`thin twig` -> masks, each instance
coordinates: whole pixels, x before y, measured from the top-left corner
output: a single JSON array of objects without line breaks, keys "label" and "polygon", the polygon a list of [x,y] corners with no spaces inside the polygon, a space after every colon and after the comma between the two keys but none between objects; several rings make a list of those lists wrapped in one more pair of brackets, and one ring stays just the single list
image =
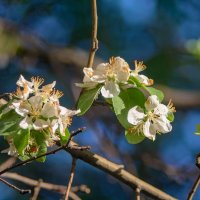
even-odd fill
[{"label": "thin twig", "polygon": [[135,192],[136,194],[136,200],[140,200],[140,192],[141,192],[140,188],[137,187]]},{"label": "thin twig", "polygon": [[[29,178],[25,176],[20,175],[16,173],[7,172],[7,173],[2,174],[2,178],[3,177],[13,180],[18,181],[30,186],[36,187],[38,183],[38,181],[34,179]],[[65,194],[66,190],[66,186],[62,185],[58,185],[46,182],[41,182],[40,185],[41,188],[43,189],[52,191],[57,192],[63,194]],[[80,186],[75,186],[71,188],[70,193],[82,192],[88,194],[90,193],[90,188],[86,185],[78,185]]]},{"label": "thin twig", "polygon": [[97,33],[98,25],[97,7],[96,0],[92,0],[92,42],[89,56],[88,60],[87,67],[92,67],[96,51],[97,51],[98,47]]},{"label": "thin twig", "polygon": [[[46,153],[42,154],[38,156],[34,157],[31,158],[16,164],[1,171],[0,170],[0,175],[4,173],[20,166],[25,165],[30,162],[38,159],[39,158],[44,157],[42,156],[47,156],[52,154],[56,154],[55,153],[66,148],[68,148],[68,145],[69,147],[70,142],[73,137],[74,136],[84,131],[85,129],[85,127],[81,128],[80,128],[75,131],[72,132],[68,141],[66,144],[59,147]],[[73,147],[74,146],[70,146],[69,148],[71,149],[73,149]],[[77,148],[76,146],[74,149],[76,150]]]},{"label": "thin twig", "polygon": [[187,200],[192,200],[195,194],[200,183],[200,175],[199,175],[194,184],[188,196]]},{"label": "thin twig", "polygon": [[14,165],[15,161],[16,163],[17,158],[15,157],[10,157],[10,158],[3,162],[0,166],[0,171],[1,171],[13,165]]},{"label": "thin twig", "polygon": [[69,193],[71,188],[74,176],[76,164],[77,159],[73,157],[72,162],[71,170],[70,171],[70,175],[68,183],[66,192],[65,196],[65,200],[68,200],[69,197]]},{"label": "thin twig", "polygon": [[39,193],[41,189],[41,184],[43,181],[44,180],[40,179],[39,178],[37,186],[34,188],[34,192],[32,197],[31,200],[37,200]]},{"label": "thin twig", "polygon": [[31,191],[30,189],[21,189],[12,184],[1,178],[0,179],[1,183],[2,182],[11,188],[17,191],[21,194],[25,194],[29,193],[30,195]]}]

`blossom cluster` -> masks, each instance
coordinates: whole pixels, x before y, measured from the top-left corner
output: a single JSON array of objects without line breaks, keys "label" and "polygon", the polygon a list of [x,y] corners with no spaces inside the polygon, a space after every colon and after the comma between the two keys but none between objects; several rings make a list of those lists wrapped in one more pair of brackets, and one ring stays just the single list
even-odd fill
[{"label": "blossom cluster", "polygon": [[134,126],[129,129],[129,131],[139,135],[140,134],[144,134],[144,136],[152,140],[155,140],[156,136],[156,134],[167,133],[171,131],[172,127],[168,118],[169,114],[175,112],[175,108],[170,100],[169,104],[167,106],[163,104],[160,103],[157,96],[155,95],[150,95],[145,103],[145,110],[138,106],[135,106],[129,110],[128,115],[128,122]]},{"label": "blossom cluster", "polygon": [[128,81],[130,77],[134,77],[142,84],[149,86],[153,84],[153,80],[148,78],[144,75],[138,74],[142,71],[146,69],[146,66],[141,62],[135,61],[135,69],[131,70],[129,65],[128,64],[123,58],[119,57],[111,57],[108,63],[102,63],[98,65],[95,69],[89,68],[84,68],[83,70],[84,74],[83,83],[81,84],[79,83],[75,85],[88,89],[90,89],[94,88],[98,85],[102,85],[101,92],[102,96],[106,98],[112,98],[119,95],[120,91],[120,88],[124,88],[131,85],[128,85]]},{"label": "blossom cluster", "polygon": [[[38,132],[45,135],[46,139],[45,144],[49,146],[53,145],[55,140],[56,141],[60,140],[60,136],[65,136],[65,132],[66,128],[70,125],[72,120],[72,116],[77,114],[81,111],[77,110],[70,110],[60,105],[59,98],[63,96],[62,92],[54,88],[56,83],[55,81],[49,84],[42,86],[44,79],[37,77],[32,77],[30,82],[28,81],[21,75],[17,83],[17,90],[12,95],[12,102],[3,112],[9,112],[10,110],[14,110],[16,114],[20,117],[19,126],[20,129]],[[7,151],[10,155],[17,154],[17,151],[14,144],[12,134],[7,137],[10,147]],[[26,149],[30,148],[30,146],[35,146],[33,145],[34,141],[33,138],[30,138],[27,145]]]}]

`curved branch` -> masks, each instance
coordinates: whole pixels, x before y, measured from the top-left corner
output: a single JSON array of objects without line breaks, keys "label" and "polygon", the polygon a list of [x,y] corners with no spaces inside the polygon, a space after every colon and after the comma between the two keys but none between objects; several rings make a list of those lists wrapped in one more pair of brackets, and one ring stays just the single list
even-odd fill
[{"label": "curved branch", "polygon": [[[148,195],[158,199],[171,200],[175,200],[177,199],[173,197],[156,188],[140,179],[128,172],[120,165],[114,163],[101,156],[90,151],[73,150],[68,148],[64,150],[66,151],[72,155],[72,156],[82,160],[87,163],[107,173],[116,178],[130,187],[135,190],[136,188],[140,188],[141,192]],[[76,145],[76,143],[72,142],[71,141],[72,145]]]}]

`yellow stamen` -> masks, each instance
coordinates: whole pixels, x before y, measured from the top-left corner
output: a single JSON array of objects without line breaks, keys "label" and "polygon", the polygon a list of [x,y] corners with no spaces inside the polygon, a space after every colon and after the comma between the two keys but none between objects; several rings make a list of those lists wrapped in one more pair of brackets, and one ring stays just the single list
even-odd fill
[{"label": "yellow stamen", "polygon": [[143,64],[143,61],[139,61],[135,60],[135,69],[136,73],[138,73],[146,69],[146,65]]},{"label": "yellow stamen", "polygon": [[170,98],[168,105],[167,106],[171,112],[176,112],[176,110],[174,104],[173,104],[171,99]]},{"label": "yellow stamen", "polygon": [[58,98],[62,97],[64,95],[63,92],[55,89],[53,89],[50,94],[57,97]]},{"label": "yellow stamen", "polygon": [[36,89],[38,89],[40,85],[41,87],[42,83],[43,85],[44,79],[39,77],[39,76],[35,77],[32,77],[31,80],[33,82],[35,90]]}]

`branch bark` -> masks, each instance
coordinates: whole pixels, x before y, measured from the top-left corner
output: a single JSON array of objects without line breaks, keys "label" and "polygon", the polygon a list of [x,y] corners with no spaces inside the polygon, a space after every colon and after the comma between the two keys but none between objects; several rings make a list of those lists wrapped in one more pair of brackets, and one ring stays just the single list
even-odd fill
[{"label": "branch bark", "polygon": [[[72,156],[82,160],[83,161],[105,172],[114,177],[128,186],[135,190],[136,188],[140,188],[141,192],[148,195],[158,199],[169,200],[175,200],[177,199],[167,194],[151,185],[136,177],[128,172],[120,165],[114,163],[102,157],[101,156],[90,151],[85,151],[69,149],[65,149],[65,151],[66,151],[72,155]],[[72,142],[71,141],[72,145],[76,145],[76,143]]]},{"label": "branch bark", "polygon": [[97,8],[96,0],[92,0],[92,42],[90,51],[88,60],[87,67],[92,67],[94,60],[95,54],[98,48],[97,32],[98,27],[98,23]]},{"label": "branch bark", "polygon": [[75,168],[77,159],[73,157],[72,162],[71,170],[70,171],[70,175],[68,183],[66,192],[65,196],[65,200],[68,200],[69,196],[69,194],[72,184],[75,172]]},{"label": "branch bark", "polygon": [[199,175],[196,180],[188,196],[187,200],[192,200],[195,194],[200,183],[200,175]]}]

